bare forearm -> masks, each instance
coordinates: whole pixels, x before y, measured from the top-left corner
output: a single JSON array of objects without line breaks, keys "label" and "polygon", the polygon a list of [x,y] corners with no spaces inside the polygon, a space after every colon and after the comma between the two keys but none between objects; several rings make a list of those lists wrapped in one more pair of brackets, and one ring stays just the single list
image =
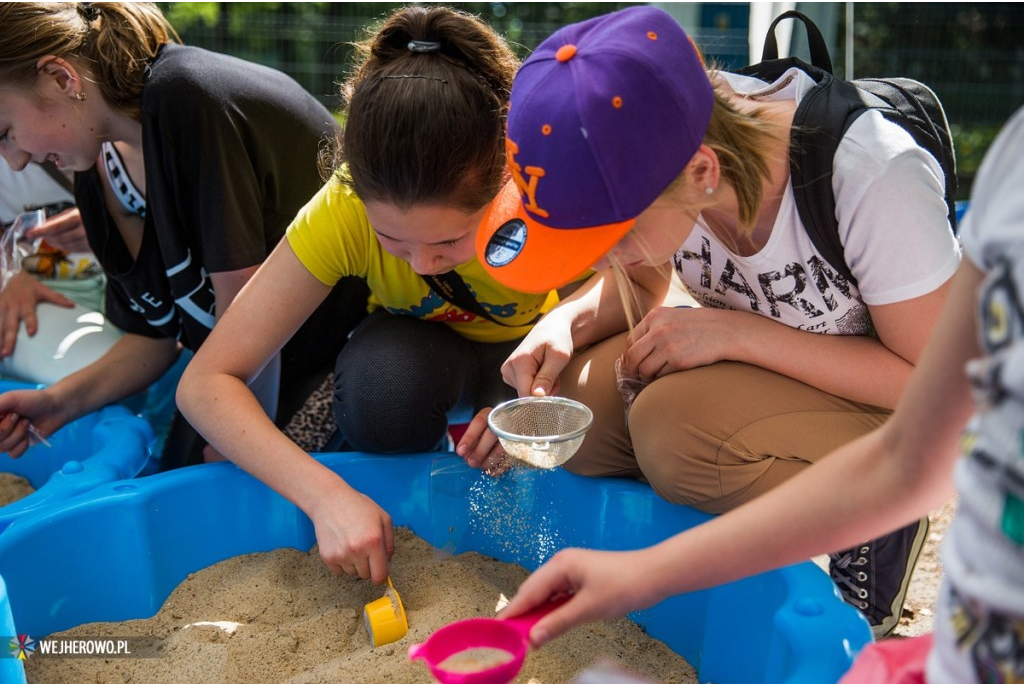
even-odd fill
[{"label": "bare forearm", "polygon": [[733,358],[796,379],[825,392],[856,401],[888,408],[894,408],[914,369],[912,364],[887,348],[877,339],[864,336],[823,335],[795,329],[753,314],[737,313],[744,321],[743,335],[736,335]]},{"label": "bare forearm", "polygon": [[[950,470],[940,467],[912,474],[900,467],[898,458],[885,458],[874,443],[866,453],[856,453],[868,443],[879,441],[874,433],[851,444],[798,476],[750,503],[646,550],[651,566],[650,578],[658,598],[718,585],[851,546],[898,528],[947,500],[954,493]],[[856,489],[842,486],[856,482]]]},{"label": "bare forearm", "polygon": [[182,414],[199,433],[219,452],[298,506],[308,515],[331,498],[352,491],[342,479],[318,462],[289,439],[275,426],[246,384],[239,378],[224,373],[203,373],[202,358],[198,367],[187,369],[179,384],[177,399]]},{"label": "bare forearm", "polygon": [[[571,328],[575,349],[601,341],[624,331],[629,327],[631,318],[636,322],[648,311],[664,301],[669,285],[669,278],[658,269],[642,268],[634,270],[631,280],[626,280],[621,276],[617,279],[612,270],[607,269],[596,274],[554,310],[549,316],[557,316]],[[627,305],[632,309],[631,314],[627,315]],[[628,289],[624,297],[622,288]]]},{"label": "bare forearm", "polygon": [[125,334],[96,362],[54,384],[50,388],[65,408],[70,419],[79,417],[109,404],[118,402],[145,389],[163,375],[176,360],[180,352],[177,342],[169,338],[153,338],[132,334]]}]

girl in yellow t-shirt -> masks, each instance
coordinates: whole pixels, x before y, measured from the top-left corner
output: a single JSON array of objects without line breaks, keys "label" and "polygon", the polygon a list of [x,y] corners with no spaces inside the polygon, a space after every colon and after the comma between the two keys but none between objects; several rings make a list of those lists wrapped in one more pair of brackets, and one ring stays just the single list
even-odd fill
[{"label": "girl in yellow t-shirt", "polygon": [[[330,570],[384,582],[395,543],[389,514],[291,441],[266,418],[246,384],[290,337],[342,277],[365,278],[370,289],[369,316],[355,329],[337,360],[334,402],[341,448],[394,453],[435,449],[446,436],[448,413],[462,406],[478,412],[515,394],[501,379],[500,366],[538,318],[554,304],[556,294],[526,295],[501,285],[484,272],[475,255],[476,229],[505,179],[504,122],[512,79],[519,63],[506,43],[478,18],[441,6],[412,6],[396,10],[361,48],[362,61],[342,89],[348,109],[331,179],[294,219],[286,236],[232,304],[184,374],[177,395],[180,410],[215,449],[298,505],[313,521],[320,553]],[[460,443],[459,454],[486,467],[495,466],[502,453],[490,434]],[[438,294],[450,287],[468,294],[456,306]],[[424,277],[443,281],[433,288]]]}]

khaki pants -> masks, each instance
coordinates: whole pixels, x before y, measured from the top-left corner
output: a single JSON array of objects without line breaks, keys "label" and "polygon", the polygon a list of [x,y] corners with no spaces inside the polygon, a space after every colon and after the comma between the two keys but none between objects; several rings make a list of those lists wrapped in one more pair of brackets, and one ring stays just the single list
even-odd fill
[{"label": "khaki pants", "polygon": [[663,376],[641,390],[630,408],[627,427],[623,399],[617,387],[614,363],[626,346],[624,333],[579,352],[561,375],[561,394],[585,403],[594,411],[594,422],[578,452],[564,465],[567,470],[586,476],[622,476],[646,479],[662,498],[713,513],[724,512],[756,497],[828,454],[831,450],[876,428],[891,414],[891,410],[846,400],[762,368],[735,362],[724,362]]}]

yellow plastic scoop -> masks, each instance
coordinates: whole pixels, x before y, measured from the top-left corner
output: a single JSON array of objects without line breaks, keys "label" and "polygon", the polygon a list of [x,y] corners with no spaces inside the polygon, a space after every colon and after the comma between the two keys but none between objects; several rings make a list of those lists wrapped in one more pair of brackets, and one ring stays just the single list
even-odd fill
[{"label": "yellow plastic scoop", "polygon": [[373,646],[377,647],[397,641],[406,635],[408,631],[408,622],[402,602],[389,577],[388,582],[388,587],[383,597],[368,603],[364,607],[364,621]]}]

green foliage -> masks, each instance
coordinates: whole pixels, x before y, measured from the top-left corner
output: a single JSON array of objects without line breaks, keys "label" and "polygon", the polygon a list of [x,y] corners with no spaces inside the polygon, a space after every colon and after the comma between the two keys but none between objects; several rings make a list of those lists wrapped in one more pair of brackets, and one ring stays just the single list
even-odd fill
[{"label": "green foliage", "polygon": [[220,15],[220,2],[173,2],[171,3],[160,3],[163,12],[173,26],[181,33],[186,32],[190,28],[197,25],[212,27],[217,23]]},{"label": "green foliage", "polygon": [[957,164],[957,176],[962,181],[958,199],[964,200],[969,199],[970,184],[976,174],[985,153],[1001,129],[1001,125],[990,125],[964,126],[951,124]]}]

